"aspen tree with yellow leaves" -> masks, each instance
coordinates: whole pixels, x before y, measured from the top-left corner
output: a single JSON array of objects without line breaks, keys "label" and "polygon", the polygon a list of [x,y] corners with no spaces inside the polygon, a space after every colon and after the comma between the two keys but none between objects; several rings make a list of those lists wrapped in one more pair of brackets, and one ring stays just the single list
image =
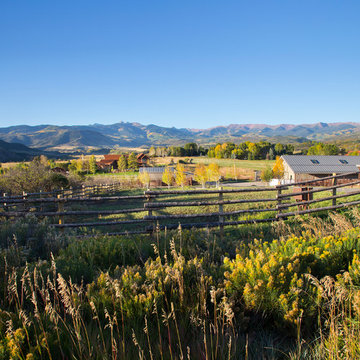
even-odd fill
[{"label": "aspen tree with yellow leaves", "polygon": [[280,179],[283,177],[284,173],[284,166],[283,159],[277,155],[275,164],[273,168],[273,174],[274,178]]}]

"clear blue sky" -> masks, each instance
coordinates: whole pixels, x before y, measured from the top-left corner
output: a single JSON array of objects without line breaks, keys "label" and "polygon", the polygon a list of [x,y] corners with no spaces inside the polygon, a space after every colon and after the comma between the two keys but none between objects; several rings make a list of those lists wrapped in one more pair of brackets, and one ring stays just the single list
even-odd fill
[{"label": "clear blue sky", "polygon": [[233,123],[299,123],[349,121],[360,121],[360,0],[249,0],[245,1],[149,0],[108,1],[76,0],[0,0],[0,126],[23,124],[82,124],[99,123],[108,124],[121,121],[152,123],[163,126],[202,128]]}]

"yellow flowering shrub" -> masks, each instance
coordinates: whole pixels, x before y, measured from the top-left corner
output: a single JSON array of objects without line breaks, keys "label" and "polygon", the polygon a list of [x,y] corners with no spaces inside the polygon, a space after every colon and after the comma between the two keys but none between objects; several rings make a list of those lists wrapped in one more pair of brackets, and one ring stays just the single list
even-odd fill
[{"label": "yellow flowering shrub", "polygon": [[288,323],[296,324],[304,313],[308,320],[315,316],[319,298],[318,289],[307,280],[305,274],[309,273],[320,279],[324,276],[334,276],[348,269],[353,281],[358,283],[360,278],[360,262],[357,254],[360,246],[360,228],[354,228],[339,236],[318,237],[305,233],[300,237],[293,236],[284,241],[276,240],[269,243],[256,240],[249,245],[250,251],[246,254],[237,254],[234,260],[225,257],[223,265],[224,271],[224,285],[227,291],[233,298],[237,302],[244,305],[246,309],[257,312],[266,312],[280,317]]}]

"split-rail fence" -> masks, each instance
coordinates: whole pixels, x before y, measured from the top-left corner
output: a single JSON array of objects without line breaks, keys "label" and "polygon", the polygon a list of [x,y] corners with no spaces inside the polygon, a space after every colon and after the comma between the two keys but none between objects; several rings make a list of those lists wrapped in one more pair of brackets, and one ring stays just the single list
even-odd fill
[{"label": "split-rail fence", "polygon": [[98,226],[102,232],[109,234],[130,234],[151,233],[157,229],[175,229],[181,224],[181,228],[193,228],[219,227],[221,231],[227,226],[232,226],[276,221],[299,215],[335,210],[360,204],[360,180],[357,172],[338,175],[328,176],[318,180],[311,180],[273,187],[221,188],[215,189],[147,190],[140,194],[124,195],[124,191],[120,189],[119,184],[97,185],[75,189],[64,189],[53,192],[43,192],[13,196],[3,195],[0,199],[0,219],[15,219],[29,214],[41,218],[49,217],[51,226],[61,229],[77,228],[81,231]]}]

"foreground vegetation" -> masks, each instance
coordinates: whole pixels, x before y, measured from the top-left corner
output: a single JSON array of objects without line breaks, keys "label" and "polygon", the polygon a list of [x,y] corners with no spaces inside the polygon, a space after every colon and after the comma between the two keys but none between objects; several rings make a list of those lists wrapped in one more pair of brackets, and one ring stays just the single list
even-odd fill
[{"label": "foreground vegetation", "polygon": [[289,359],[359,358],[360,312],[360,228],[354,227],[360,219],[360,213],[355,210],[340,214],[332,214],[329,219],[298,218],[286,223],[229,228],[223,238],[215,231],[192,231],[157,232],[152,239],[145,236],[129,237],[114,237],[99,235],[78,239],[53,232],[46,223],[27,217],[14,224],[3,223],[0,230],[1,259],[0,268],[1,283],[0,290],[0,359],[137,359]]}]

